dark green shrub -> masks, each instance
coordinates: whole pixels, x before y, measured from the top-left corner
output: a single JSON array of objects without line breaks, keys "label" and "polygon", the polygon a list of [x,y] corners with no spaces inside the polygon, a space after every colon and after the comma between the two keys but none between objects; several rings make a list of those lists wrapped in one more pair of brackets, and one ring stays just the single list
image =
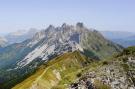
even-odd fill
[{"label": "dark green shrub", "polygon": [[83,75],[80,73],[79,73],[75,76],[80,77]]},{"label": "dark green shrub", "polygon": [[108,62],[107,61],[103,61],[103,65],[108,65]]}]

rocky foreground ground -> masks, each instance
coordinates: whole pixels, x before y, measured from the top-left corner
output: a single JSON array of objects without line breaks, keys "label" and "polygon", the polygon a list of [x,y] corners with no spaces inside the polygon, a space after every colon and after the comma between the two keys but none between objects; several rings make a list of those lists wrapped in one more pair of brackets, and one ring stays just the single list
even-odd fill
[{"label": "rocky foreground ground", "polygon": [[76,80],[76,82],[75,82],[70,85],[70,89],[135,89],[135,57],[134,55],[130,55],[126,56],[122,55],[123,56],[119,56],[115,59],[114,57],[113,60],[105,61],[101,63],[103,64],[99,66],[94,69],[91,69],[86,73],[82,75],[80,74],[81,77]]}]

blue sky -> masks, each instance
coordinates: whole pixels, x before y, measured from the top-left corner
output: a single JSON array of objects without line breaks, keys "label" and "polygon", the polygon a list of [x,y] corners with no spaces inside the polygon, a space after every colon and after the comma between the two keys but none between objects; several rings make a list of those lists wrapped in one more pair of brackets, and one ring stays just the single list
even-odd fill
[{"label": "blue sky", "polygon": [[83,22],[87,27],[91,28],[95,28],[98,30],[106,30],[125,31],[134,31],[135,33],[135,0],[0,0],[0,33],[4,33],[11,32],[22,29],[36,28],[41,29],[41,28],[45,28],[50,24],[52,24],[56,26],[60,25],[64,22],[68,23],[69,24],[74,24],[77,22]]}]

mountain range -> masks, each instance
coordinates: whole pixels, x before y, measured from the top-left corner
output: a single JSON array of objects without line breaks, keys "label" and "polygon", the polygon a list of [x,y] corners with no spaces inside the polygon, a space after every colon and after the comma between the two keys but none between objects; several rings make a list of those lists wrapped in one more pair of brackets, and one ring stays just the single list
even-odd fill
[{"label": "mountain range", "polygon": [[4,47],[15,43],[20,43],[24,41],[33,37],[36,32],[38,32],[38,30],[34,28],[30,28],[32,29],[27,30],[29,31],[25,30],[20,30],[6,34],[1,37],[0,38],[0,46]]},{"label": "mountain range", "polygon": [[[94,57],[98,58],[97,59],[106,57],[114,52],[117,52],[121,50],[122,48],[122,47],[104,38],[98,31],[90,29],[88,29],[82,25],[84,24],[82,23],[77,23],[76,26],[68,25],[64,23],[61,27],[55,27],[51,25],[46,29],[36,33],[32,38],[25,41],[21,43],[16,43],[1,49],[0,53],[1,52],[2,52],[0,55],[1,59],[0,60],[5,62],[6,59],[6,64],[10,63],[11,60],[14,64],[17,63],[18,67],[22,67],[28,64],[34,60],[37,59],[46,60],[46,61],[52,57],[66,52],[71,51],[79,50],[84,53],[86,52],[88,53],[89,51],[89,56]],[[1,62],[1,64],[5,65],[5,63]],[[8,54],[8,56],[5,55]],[[13,61],[14,58],[14,63]]]},{"label": "mountain range", "polygon": [[135,41],[134,36],[135,38],[135,33],[133,32],[129,32],[115,31],[101,31],[102,35],[108,39],[114,42],[123,46],[124,47],[135,46]]},{"label": "mountain range", "polygon": [[[31,29],[27,31],[25,30],[18,30],[18,31],[6,34],[5,35],[0,37],[0,47],[4,47],[10,45],[10,44],[19,43],[31,38],[36,34],[34,33],[41,31],[34,28],[31,28]],[[100,31],[103,36],[108,39],[115,43],[116,43],[123,46],[124,47],[134,46],[135,44],[135,39],[134,41],[135,33],[131,32],[117,31]]]},{"label": "mountain range", "polygon": [[[43,82],[48,82],[46,86],[42,86],[45,87],[54,87],[54,85],[57,85],[60,81],[60,74],[58,72],[62,70],[61,67],[65,67],[67,68],[64,73],[67,73],[67,75],[64,74],[61,78],[67,78],[65,77],[69,75],[68,74],[67,72],[71,70],[71,72],[72,72],[77,69],[84,68],[82,67],[86,66],[94,60],[95,61],[99,61],[108,57],[123,50],[123,47],[105,38],[101,33],[94,29],[88,28],[82,23],[80,23],[80,22],[75,25],[69,25],[65,23],[64,22],[61,26],[55,27],[52,25],[38,32],[30,38],[25,40],[22,42],[18,43],[14,43],[5,47],[0,48],[0,89],[9,89],[16,85],[17,84],[23,81],[26,81],[30,82],[30,86],[28,82],[26,87],[30,87],[30,89],[34,89],[31,87],[31,83],[33,84],[34,79],[33,77],[37,76],[40,78],[36,78],[37,80],[33,86],[35,86],[36,87],[41,77],[45,75],[43,74],[46,73],[46,67],[48,71],[49,70],[46,77],[54,79],[52,80],[48,79]],[[34,76],[29,80],[24,80],[31,76]],[[16,86],[21,88],[14,88],[17,89],[25,89],[20,87],[20,85]],[[36,89],[41,89],[40,87],[38,88],[33,88]],[[52,83],[51,83],[47,81],[52,81]],[[40,71],[36,73],[36,71]],[[45,66],[45,71],[44,69]],[[55,69],[53,70],[50,69]],[[25,83],[24,86],[25,87]]]},{"label": "mountain range", "polygon": [[1,37],[0,38],[0,47],[2,47],[6,45],[7,41],[5,38]]}]

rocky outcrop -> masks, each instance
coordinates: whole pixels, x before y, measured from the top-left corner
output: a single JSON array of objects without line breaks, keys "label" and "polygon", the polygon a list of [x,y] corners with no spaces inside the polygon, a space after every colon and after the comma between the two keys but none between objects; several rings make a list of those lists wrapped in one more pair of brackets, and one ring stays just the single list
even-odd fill
[{"label": "rocky outcrop", "polygon": [[[94,68],[94,70],[91,68],[84,74],[78,79],[77,79],[75,83],[71,84],[70,88],[73,89],[135,89],[135,58],[134,54],[129,54],[131,55],[124,55],[111,59],[113,60],[101,62],[101,64]],[[87,83],[88,82],[90,83],[90,88],[88,88]],[[97,84],[97,80],[100,84],[100,85]],[[99,87],[101,88],[98,88]]]}]

